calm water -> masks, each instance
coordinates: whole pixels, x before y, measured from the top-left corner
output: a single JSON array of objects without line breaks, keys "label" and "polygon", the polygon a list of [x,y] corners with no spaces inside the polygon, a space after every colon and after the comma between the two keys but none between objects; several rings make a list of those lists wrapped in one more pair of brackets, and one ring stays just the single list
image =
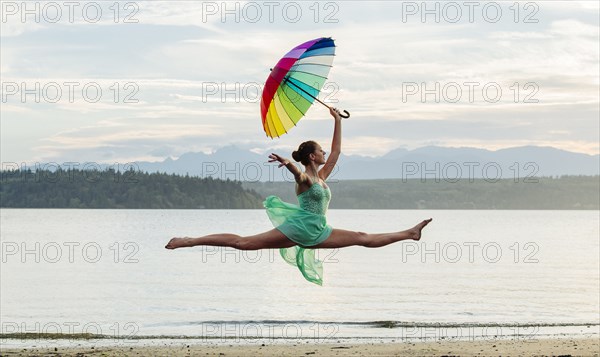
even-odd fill
[{"label": "calm water", "polygon": [[[229,249],[199,247],[170,251],[163,248],[171,236],[197,236],[220,232],[232,232],[248,235],[273,228],[262,210],[63,210],[1,209],[2,267],[1,272],[1,308],[2,332],[28,332],[97,333],[118,336],[176,335],[201,336],[265,336],[337,338],[345,336],[397,337],[401,334],[424,333],[438,327],[478,329],[491,325],[499,335],[514,332],[527,334],[542,331],[527,324],[558,325],[559,329],[597,333],[600,313],[599,240],[599,211],[410,211],[388,210],[330,210],[329,220],[333,227],[370,232],[383,232],[409,228],[424,218],[433,217],[435,221],[425,229],[422,242],[405,242],[378,249],[356,247],[319,251],[325,267],[324,286],[320,287],[304,280],[299,271],[283,262],[276,251],[241,252]],[[395,329],[373,327],[373,321],[389,321],[398,324]]]}]

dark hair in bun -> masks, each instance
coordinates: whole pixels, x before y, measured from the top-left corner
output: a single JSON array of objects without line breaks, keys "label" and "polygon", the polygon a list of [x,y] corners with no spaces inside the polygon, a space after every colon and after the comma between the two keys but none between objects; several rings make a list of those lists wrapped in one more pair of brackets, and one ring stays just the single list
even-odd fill
[{"label": "dark hair in bun", "polygon": [[309,160],[309,155],[315,152],[317,148],[318,144],[313,140],[304,142],[299,146],[298,150],[292,153],[292,157],[295,161],[300,162],[304,165],[308,165],[310,161]]}]

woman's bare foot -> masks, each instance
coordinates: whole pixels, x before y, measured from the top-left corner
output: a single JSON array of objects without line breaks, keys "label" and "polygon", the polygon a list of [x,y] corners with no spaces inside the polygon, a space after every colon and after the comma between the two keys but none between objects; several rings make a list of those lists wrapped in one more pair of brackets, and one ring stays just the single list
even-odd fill
[{"label": "woman's bare foot", "polygon": [[167,249],[174,249],[182,247],[186,247],[189,242],[190,238],[186,237],[184,238],[172,238],[165,247]]},{"label": "woman's bare foot", "polygon": [[421,232],[423,228],[429,224],[432,220],[431,218],[426,220],[425,220],[418,224],[410,230],[413,235],[412,239],[417,241],[420,240],[421,236]]}]

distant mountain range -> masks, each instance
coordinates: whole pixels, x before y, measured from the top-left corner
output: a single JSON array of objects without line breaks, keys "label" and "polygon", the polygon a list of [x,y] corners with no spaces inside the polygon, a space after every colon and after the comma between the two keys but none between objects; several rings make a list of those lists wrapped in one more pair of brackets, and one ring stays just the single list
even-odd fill
[{"label": "distant mountain range", "polygon": [[[492,181],[502,178],[512,178],[522,180],[535,176],[592,175],[600,175],[600,156],[571,152],[549,147],[523,146],[494,151],[472,148],[456,148],[428,146],[412,150],[397,149],[378,157],[367,157],[341,154],[336,170],[328,180],[380,179],[393,178],[430,180],[443,180],[449,182],[459,180],[483,178]],[[276,163],[268,163],[267,154],[259,154],[232,146],[227,146],[211,154],[197,153],[187,153],[174,160],[169,158],[161,162],[136,162],[137,166],[141,171],[175,174],[253,182],[260,181],[291,181],[292,177],[286,169],[277,168]]]}]

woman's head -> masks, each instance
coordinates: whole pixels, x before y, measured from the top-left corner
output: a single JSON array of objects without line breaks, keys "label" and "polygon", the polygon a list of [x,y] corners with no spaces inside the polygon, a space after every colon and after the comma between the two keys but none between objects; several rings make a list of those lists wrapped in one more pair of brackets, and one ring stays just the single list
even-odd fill
[{"label": "woman's head", "polygon": [[300,162],[304,165],[309,165],[311,161],[315,161],[318,164],[324,164],[324,157],[325,153],[319,144],[312,140],[304,142],[299,146],[298,150],[293,152],[292,156],[295,161]]}]

